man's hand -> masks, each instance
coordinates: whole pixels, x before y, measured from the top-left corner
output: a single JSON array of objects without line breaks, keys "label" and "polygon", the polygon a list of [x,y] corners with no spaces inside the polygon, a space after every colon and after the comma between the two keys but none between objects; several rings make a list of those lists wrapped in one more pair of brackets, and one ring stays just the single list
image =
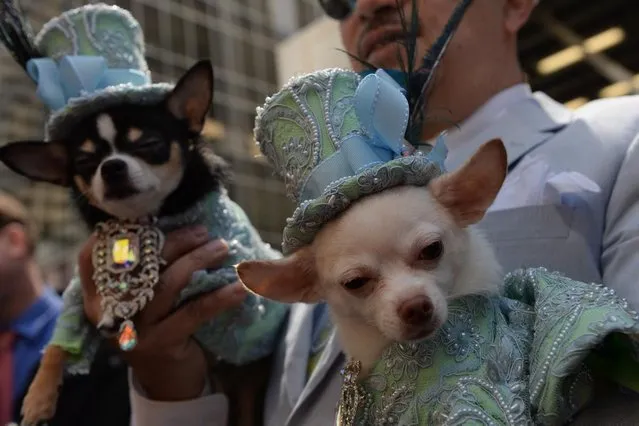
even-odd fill
[{"label": "man's hand", "polygon": [[[133,350],[122,354],[131,367],[137,380],[151,399],[169,401],[192,399],[198,397],[203,390],[207,368],[204,352],[191,337],[201,324],[221,313],[240,304],[246,296],[244,288],[238,283],[224,287],[212,293],[200,296],[172,313],[182,289],[188,284],[193,273],[204,268],[219,268],[229,252],[226,245],[222,240],[210,241],[205,227],[192,227],[175,231],[167,235],[162,255],[167,264],[155,289],[155,297],[134,319],[139,341]],[[95,239],[93,234],[79,254],[79,271],[83,289],[84,305],[87,317],[95,325],[99,322],[101,314],[100,301],[93,279],[92,252]]]}]

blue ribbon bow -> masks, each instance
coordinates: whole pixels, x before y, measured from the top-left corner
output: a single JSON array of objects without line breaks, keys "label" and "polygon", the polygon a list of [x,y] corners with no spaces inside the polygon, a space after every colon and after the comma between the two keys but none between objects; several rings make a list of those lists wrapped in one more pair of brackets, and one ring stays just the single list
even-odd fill
[{"label": "blue ribbon bow", "polygon": [[[301,200],[318,197],[330,183],[344,177],[355,175],[372,166],[385,163],[402,156],[414,154],[417,148],[405,141],[404,137],[409,117],[409,107],[404,90],[394,78],[382,69],[363,78],[356,90],[354,97],[355,112],[362,127],[363,134],[352,134],[342,141],[341,149],[320,163],[310,174],[301,191]],[[430,160],[439,163],[442,169],[447,153],[442,134],[437,139],[435,146],[426,154]]]},{"label": "blue ribbon bow", "polygon": [[109,69],[105,58],[98,56],[64,56],[57,62],[50,58],[40,58],[32,59],[27,62],[27,71],[32,79],[37,83],[37,95],[51,110],[56,111],[66,106],[70,99],[81,97],[109,87],[125,84],[140,86],[150,84],[150,79],[148,75],[136,69]]}]

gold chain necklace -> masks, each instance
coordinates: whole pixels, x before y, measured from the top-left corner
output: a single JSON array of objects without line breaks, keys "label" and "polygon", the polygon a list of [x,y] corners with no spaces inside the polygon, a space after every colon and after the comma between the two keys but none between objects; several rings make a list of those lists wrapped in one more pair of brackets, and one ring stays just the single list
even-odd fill
[{"label": "gold chain necklace", "polygon": [[357,379],[361,370],[361,362],[350,358],[342,371],[343,381],[338,411],[338,426],[353,426],[360,405],[365,398],[363,391],[357,383]]}]

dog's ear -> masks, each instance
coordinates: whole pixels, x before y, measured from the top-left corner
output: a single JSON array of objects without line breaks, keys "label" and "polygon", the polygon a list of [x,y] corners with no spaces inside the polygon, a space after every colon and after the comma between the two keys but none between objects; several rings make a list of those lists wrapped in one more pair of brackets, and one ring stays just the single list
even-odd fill
[{"label": "dog's ear", "polygon": [[32,180],[46,182],[62,186],[68,186],[68,157],[67,150],[63,142],[24,141],[26,142],[15,142],[4,145],[0,149],[0,159],[7,167],[15,172]]},{"label": "dog's ear", "polygon": [[244,285],[251,291],[266,298],[286,303],[293,303],[297,302],[312,303],[319,301],[321,297],[316,291],[317,276],[313,254],[309,247],[305,247],[291,255],[277,260],[259,260],[242,262],[237,267],[238,276]]},{"label": "dog's ear", "polygon": [[449,212],[460,226],[464,227],[476,223],[482,219],[486,211],[494,201],[503,183],[507,173],[507,155],[503,142],[499,139],[494,139],[482,145],[476,153],[459,169],[452,173],[446,174],[434,180],[428,187],[432,194]]},{"label": "dog's ear", "polygon": [[186,121],[191,131],[198,133],[202,131],[207,113],[211,106],[213,95],[214,77],[212,63],[208,60],[198,62],[183,75],[167,98],[166,105],[171,114],[177,118]]}]

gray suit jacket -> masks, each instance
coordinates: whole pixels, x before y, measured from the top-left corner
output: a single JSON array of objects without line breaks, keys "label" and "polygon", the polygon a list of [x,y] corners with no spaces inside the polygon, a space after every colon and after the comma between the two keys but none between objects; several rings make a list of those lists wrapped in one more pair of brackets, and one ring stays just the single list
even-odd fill
[{"label": "gray suit jacket", "polygon": [[[521,267],[545,266],[579,280],[605,283],[639,307],[639,256],[639,96],[594,101],[577,112],[571,112],[542,93],[510,107],[505,115],[450,154],[447,166],[454,170],[482,144],[495,137],[501,137],[507,148],[509,164],[515,174],[522,158],[533,156],[542,160],[553,172],[574,171],[587,177],[599,187],[599,192],[579,192],[560,204],[526,205],[488,213],[480,225],[491,241],[504,268],[508,271]],[[265,426],[326,426],[334,422],[341,381],[340,370],[344,360],[336,336],[332,336],[311,377],[306,381],[306,366],[311,342],[312,306],[296,304],[291,311],[288,329],[278,351],[266,402]],[[198,402],[190,401],[193,425],[213,425],[211,418],[196,421],[212,409],[203,397],[200,411],[194,408]],[[134,414],[159,407],[140,402],[134,392],[132,398]],[[147,426],[138,422],[136,426]]]}]

